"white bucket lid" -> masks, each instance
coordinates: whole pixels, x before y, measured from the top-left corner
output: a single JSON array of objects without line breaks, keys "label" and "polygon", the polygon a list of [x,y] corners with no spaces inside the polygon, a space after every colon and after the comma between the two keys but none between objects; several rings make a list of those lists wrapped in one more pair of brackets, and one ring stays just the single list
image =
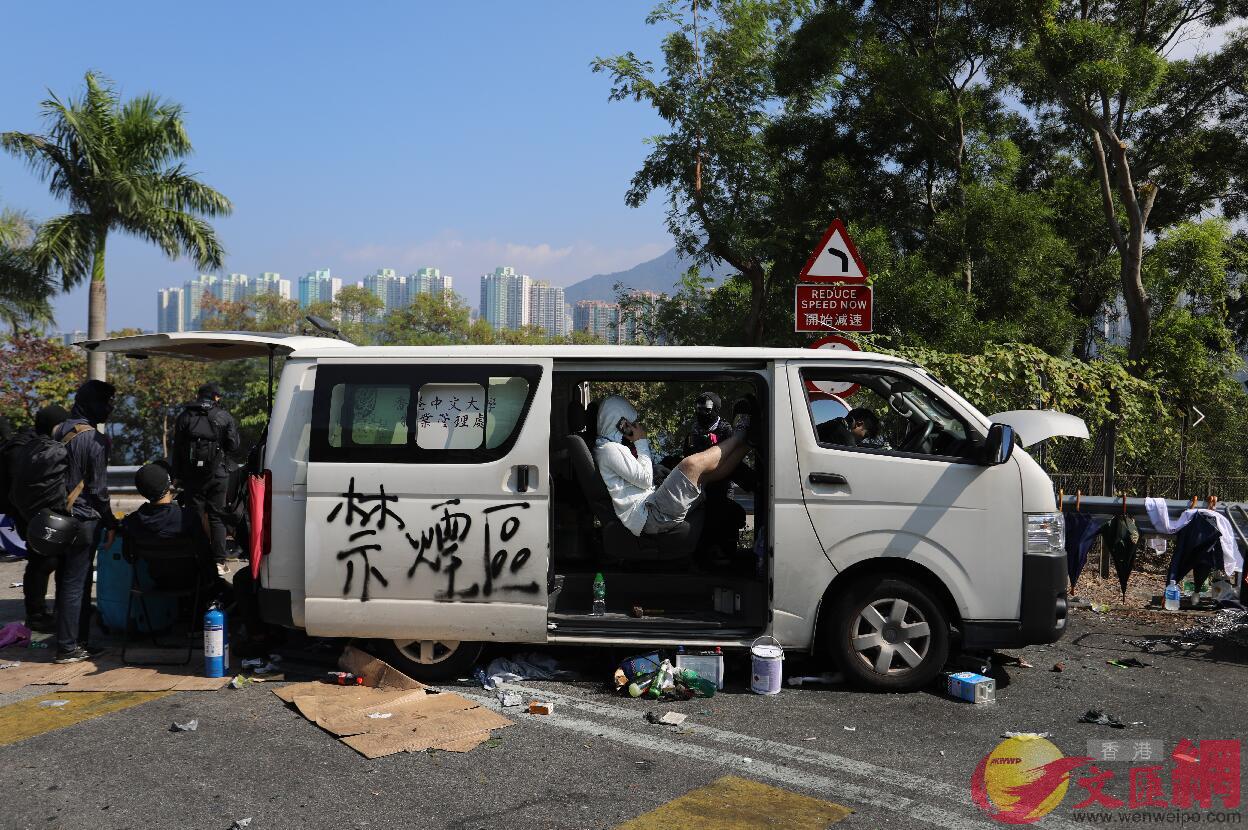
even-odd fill
[{"label": "white bucket lid", "polygon": [[783,648],[775,645],[756,645],[751,648],[752,653],[756,656],[767,659],[783,659]]}]

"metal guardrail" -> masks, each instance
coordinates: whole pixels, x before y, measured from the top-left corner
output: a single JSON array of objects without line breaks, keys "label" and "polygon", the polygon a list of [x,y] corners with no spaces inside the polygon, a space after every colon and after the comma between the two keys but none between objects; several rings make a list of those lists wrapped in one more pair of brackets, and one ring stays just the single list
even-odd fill
[{"label": "metal guardrail", "polygon": [[[1081,512],[1107,516],[1120,515],[1125,510],[1126,514],[1136,520],[1137,527],[1143,533],[1154,533],[1155,529],[1147,513],[1144,498],[1126,497],[1084,496],[1073,496],[1065,495],[1059,508],[1063,510],[1076,510],[1076,504]],[[1241,502],[1218,502],[1214,511],[1226,516],[1236,534],[1240,552],[1248,558],[1248,509]],[[1166,506],[1171,518],[1176,518],[1191,507],[1190,500],[1165,499]],[[1208,509],[1207,503],[1198,502],[1196,507]]]},{"label": "metal guardrail", "polygon": [[138,494],[134,482],[135,473],[141,468],[137,465],[126,465],[114,466],[110,465],[107,469],[107,481],[110,493],[122,495]]}]

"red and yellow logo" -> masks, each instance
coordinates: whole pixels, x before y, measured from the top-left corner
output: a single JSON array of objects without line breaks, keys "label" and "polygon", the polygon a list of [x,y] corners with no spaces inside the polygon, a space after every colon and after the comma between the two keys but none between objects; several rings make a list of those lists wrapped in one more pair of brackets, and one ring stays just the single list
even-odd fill
[{"label": "red and yellow logo", "polygon": [[1005,824],[1028,824],[1036,821],[1053,811],[1061,803],[1067,792],[1072,771],[1087,762],[1087,758],[1068,758],[1051,742],[1041,736],[1021,736],[1007,738],[981,760],[972,777],[972,793],[975,803],[992,818]]}]

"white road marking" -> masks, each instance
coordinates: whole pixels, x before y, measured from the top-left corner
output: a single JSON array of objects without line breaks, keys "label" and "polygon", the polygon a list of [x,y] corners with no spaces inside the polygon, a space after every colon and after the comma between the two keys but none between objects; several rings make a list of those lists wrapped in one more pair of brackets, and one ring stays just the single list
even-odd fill
[{"label": "white road marking", "polygon": [[[736,772],[819,793],[826,798],[841,798],[899,813],[935,826],[958,830],[969,828],[976,830],[997,830],[997,826],[988,822],[969,819],[963,814],[958,814],[903,796],[881,792],[861,786],[754,758],[747,763],[742,755],[720,751],[689,742],[681,742],[649,732],[640,734],[613,726],[560,714],[557,707],[553,714],[542,716],[523,716],[523,722],[555,727],[596,737],[601,737],[645,751],[649,755],[660,752],[679,758],[691,759],[728,768]],[[473,699],[490,708],[512,714],[501,707],[496,698],[456,691],[460,694]],[[540,692],[545,699],[555,697],[545,692]]]},{"label": "white road marking", "polygon": [[[731,748],[737,761],[736,768],[746,771],[757,771],[760,763],[755,756],[771,755],[787,761],[797,761],[865,778],[876,784],[887,784],[920,796],[937,796],[951,800],[961,806],[971,807],[970,781],[960,787],[918,775],[830,753],[699,724],[686,722],[681,730]],[[647,725],[643,727],[636,712],[616,706],[592,702],[548,690],[507,683],[508,688],[573,709],[626,723],[629,727],[645,733],[639,745],[644,746],[653,739],[654,727]],[[954,826],[999,827],[994,824],[974,824],[961,817],[901,796],[890,797],[908,803],[920,810],[934,810],[936,815],[947,815],[957,819]],[[1076,829],[1082,825],[1052,814],[1037,822],[1038,827]],[[843,790],[862,790],[856,784],[838,782],[818,776],[811,776]],[[496,698],[468,695],[508,714],[513,713],[498,706]],[[588,723],[606,737],[613,737],[618,730],[588,722],[577,723]],[[891,798],[886,794],[869,791],[875,800],[859,799],[875,805],[881,798]],[[689,742],[673,742],[682,753],[688,754]],[[741,756],[756,758],[750,765],[738,763]],[[807,774],[785,767],[778,767],[787,773]],[[707,748],[716,757],[723,763],[723,754]],[[546,720],[549,716],[525,720]]]}]

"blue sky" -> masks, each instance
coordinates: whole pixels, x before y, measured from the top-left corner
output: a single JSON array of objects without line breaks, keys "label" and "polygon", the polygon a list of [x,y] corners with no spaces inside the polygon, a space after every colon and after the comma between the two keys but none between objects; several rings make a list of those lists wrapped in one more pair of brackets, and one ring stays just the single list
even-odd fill
[{"label": "blue sky", "polygon": [[[224,272],[278,271],[292,279],[321,266],[352,282],[382,266],[406,271],[432,264],[455,276],[457,290],[475,305],[479,274],[505,263],[562,285],[593,274],[627,268],[670,248],[661,197],[638,210],[625,207],[622,196],[646,153],[645,139],[665,126],[642,104],[608,102],[609,78],[588,71],[592,57],[630,50],[655,58],[663,29],[644,25],[650,1],[331,4],[263,2],[82,4],[53,19],[48,6],[22,3],[5,9],[5,47],[0,52],[0,130],[40,131],[38,107],[49,88],[62,96],[79,93],[86,69],[111,76],[124,96],[151,91],[183,104],[195,152],[188,165],[235,202],[234,215],[216,223],[229,253]],[[108,250],[109,327],[155,326],[155,290],[193,277],[198,270],[187,260],[170,261],[146,244],[115,235]],[[0,155],[0,203],[45,218],[64,210],[16,158]],[[58,329],[85,328],[87,292],[83,287],[57,299]]]}]

